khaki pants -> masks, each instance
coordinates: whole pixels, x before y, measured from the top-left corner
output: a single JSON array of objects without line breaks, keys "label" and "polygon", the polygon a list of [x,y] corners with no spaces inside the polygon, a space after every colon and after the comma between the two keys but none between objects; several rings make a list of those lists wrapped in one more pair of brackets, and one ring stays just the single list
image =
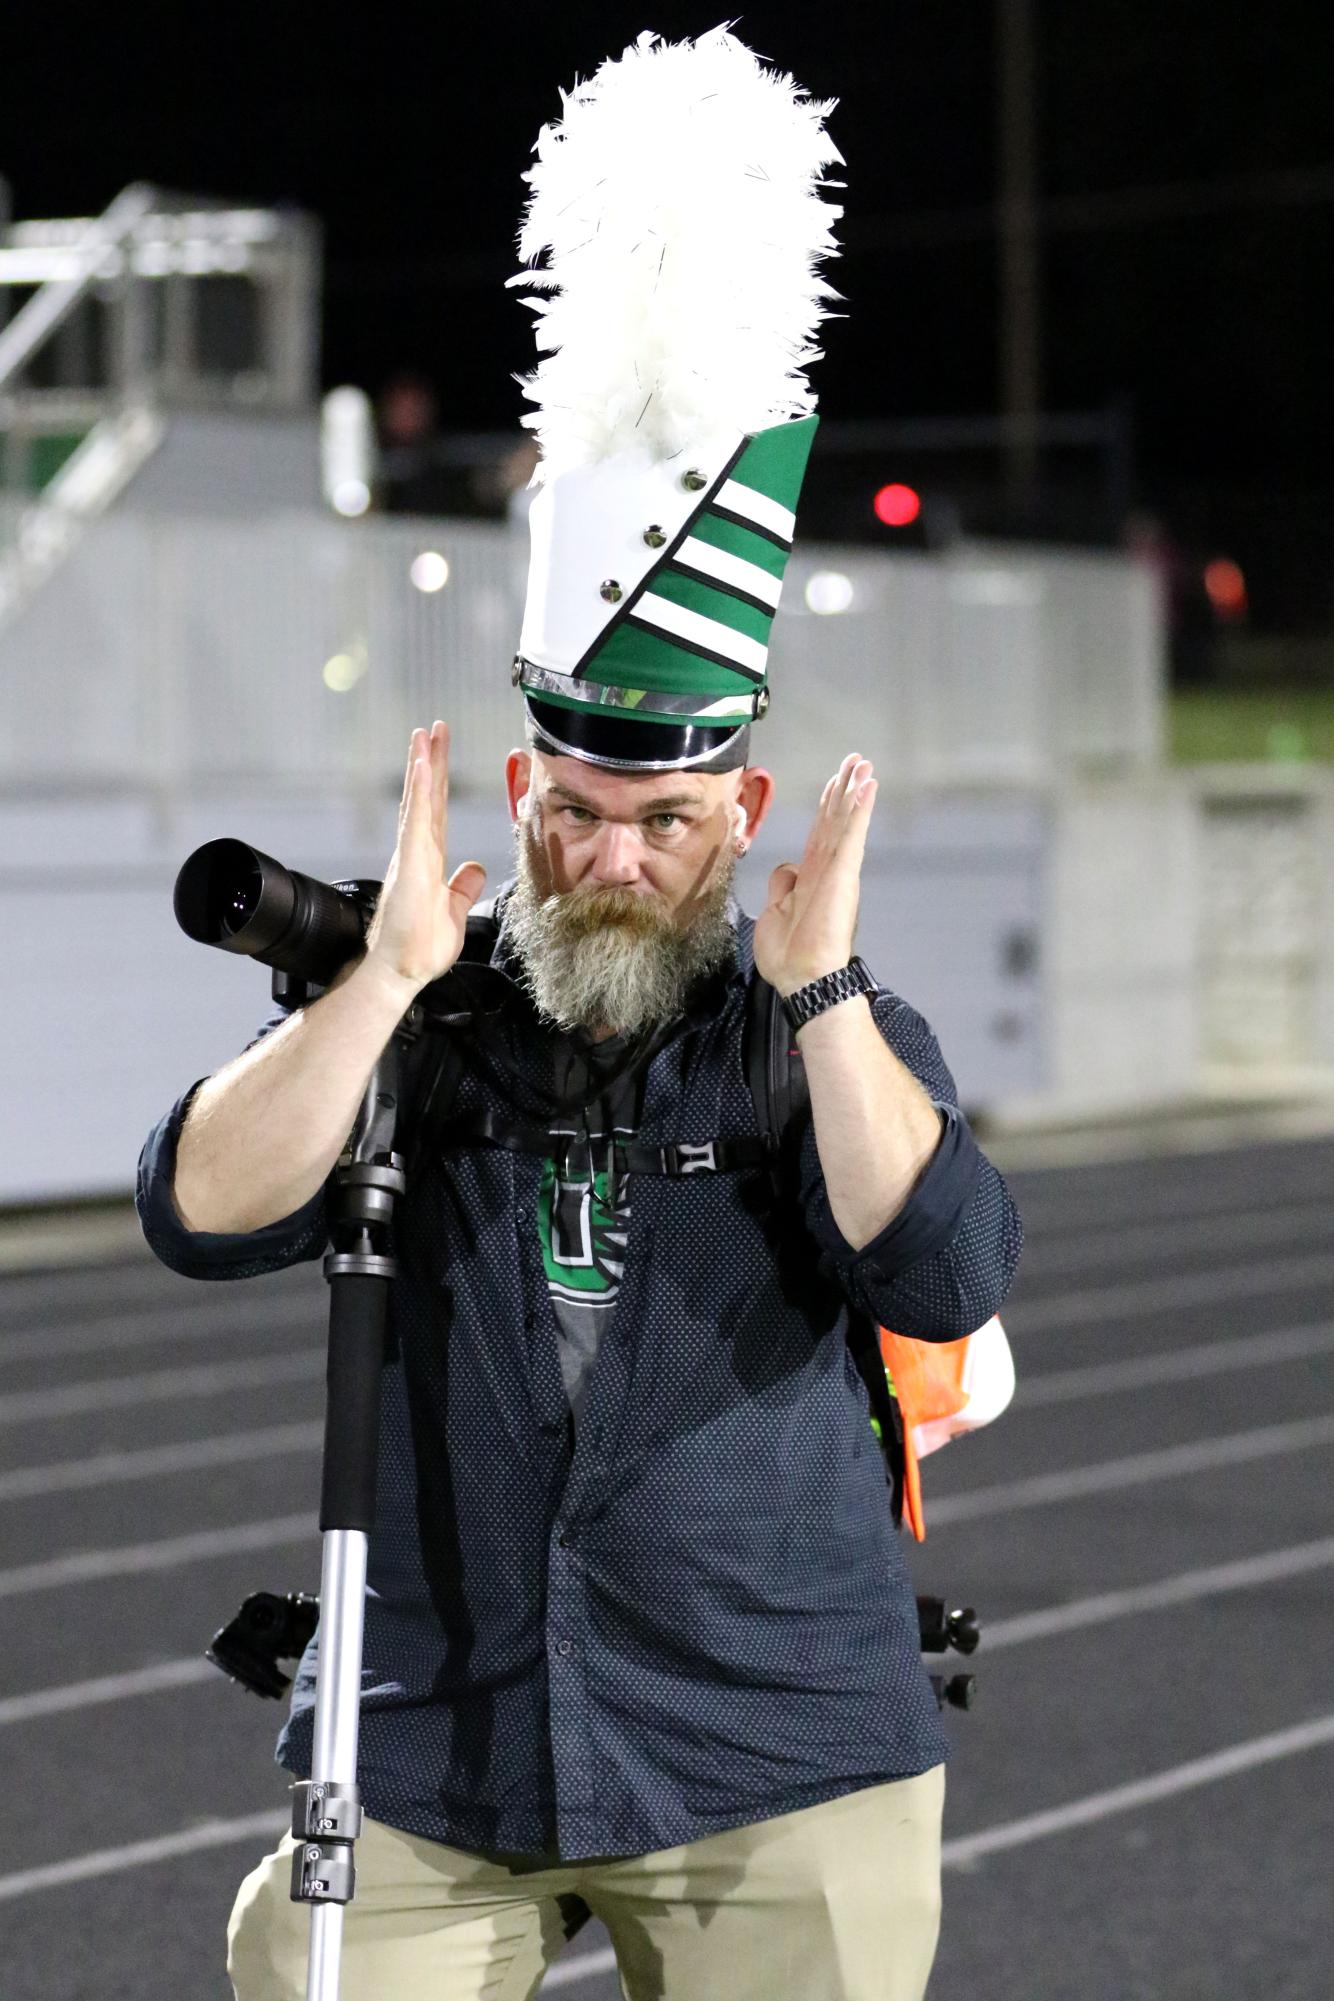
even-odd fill
[{"label": "khaki pants", "polygon": [[[341,2001],[530,2001],[565,1942],[573,1916],[584,1904],[608,1927],[628,2001],[922,2001],[938,1935],[943,1765],[918,1777],[865,1788],[832,1801],[646,1856],[548,1866],[476,1856],[367,1820],[356,1846],[357,1889],[345,1913]],[[238,2001],[304,2001],[309,1914],[290,1900],[291,1835],[241,1885],[230,1922],[228,1968]]]}]

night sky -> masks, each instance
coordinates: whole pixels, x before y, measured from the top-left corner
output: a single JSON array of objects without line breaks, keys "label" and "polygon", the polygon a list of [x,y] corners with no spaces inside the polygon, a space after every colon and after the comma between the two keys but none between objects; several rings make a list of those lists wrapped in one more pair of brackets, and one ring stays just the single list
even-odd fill
[{"label": "night sky", "polygon": [[[294,203],[320,214],[327,232],[323,379],[375,388],[399,366],[418,366],[441,382],[444,421],[463,430],[506,428],[524,406],[510,374],[533,362],[528,314],[505,289],[532,141],[565,87],[650,26],[673,38],[716,25],[718,9],[670,4],[325,9],[279,1],[195,12],[174,1],[116,12],[103,36],[89,36],[91,12],[58,4],[28,14],[0,69],[0,162],[20,216],[93,213],[133,178],[259,204]],[[1056,411],[1121,406],[1134,422],[1136,502],[1198,514],[1208,533],[1243,541],[1258,519],[1285,507],[1327,570],[1333,412],[1330,272],[1334,258],[1334,38],[1329,1],[1037,0],[1043,238],[1043,402]],[[818,8],[765,1],[738,17],[736,33],[819,95],[841,99],[829,126],[847,161],[843,255],[828,268],[849,316],[825,326],[826,356],[813,373],[826,419],[901,418],[996,409],[995,54],[992,0],[902,0]]]}]

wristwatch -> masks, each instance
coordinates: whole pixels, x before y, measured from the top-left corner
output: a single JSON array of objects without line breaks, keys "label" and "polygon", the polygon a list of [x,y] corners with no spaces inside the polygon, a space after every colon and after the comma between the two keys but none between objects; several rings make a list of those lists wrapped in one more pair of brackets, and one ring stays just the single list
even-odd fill
[{"label": "wristwatch", "polygon": [[847,966],[826,974],[783,997],[783,1006],[794,1032],[814,1017],[842,1001],[864,993],[870,994],[879,991],[878,983],[859,956],[854,956]]}]

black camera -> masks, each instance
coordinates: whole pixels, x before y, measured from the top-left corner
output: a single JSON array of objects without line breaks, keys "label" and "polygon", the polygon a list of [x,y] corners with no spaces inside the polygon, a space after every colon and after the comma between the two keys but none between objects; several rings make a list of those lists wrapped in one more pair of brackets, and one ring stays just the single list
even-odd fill
[{"label": "black camera", "polygon": [[238,840],[225,838],[208,842],[190,855],[177,876],[173,901],[177,921],[192,940],[256,959],[290,980],[326,987],[343,965],[362,950],[381,884],[375,881],[357,880],[329,884],[289,869],[261,851]]}]

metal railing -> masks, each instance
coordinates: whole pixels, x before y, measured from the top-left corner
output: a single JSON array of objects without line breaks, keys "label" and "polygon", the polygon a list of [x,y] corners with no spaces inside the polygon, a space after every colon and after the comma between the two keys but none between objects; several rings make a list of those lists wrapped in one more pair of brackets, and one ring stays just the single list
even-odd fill
[{"label": "metal railing", "polygon": [[[311,409],[317,393],[320,231],[307,215],[227,206],[135,184],[122,191],[100,217],[14,222],[0,226],[0,299],[13,287],[37,287],[15,315],[0,320],[0,491],[22,503],[0,515],[0,623],[29,600],[91,519],[105,509],[162,439],[164,411],[180,408]],[[245,279],[254,293],[252,352],[245,367],[219,370],[203,354],[204,286],[217,278]],[[30,378],[39,361],[57,380],[39,385]],[[37,459],[41,447],[62,462],[44,472]],[[102,315],[96,339],[89,329],[92,310]]]},{"label": "metal railing", "polygon": [[[528,560],[526,531],[489,523],[370,515],[354,522],[294,509],[251,520],[180,518],[118,510],[91,524],[57,591],[42,593],[0,640],[0,783],[12,788],[108,787],[146,789],[164,802],[202,789],[256,784],[272,795],[396,793],[409,728],[439,713],[452,722],[457,783],[489,787],[522,726],[509,672],[522,617]],[[893,557],[860,549],[799,545],[790,564],[770,650],[771,712],[755,733],[755,755],[797,781],[824,774],[830,755],[856,747],[875,759],[884,790],[970,785],[1041,788],[1083,768],[1128,771],[1160,762],[1165,664],[1151,578],[1126,558],[968,547],[945,556]]]}]

